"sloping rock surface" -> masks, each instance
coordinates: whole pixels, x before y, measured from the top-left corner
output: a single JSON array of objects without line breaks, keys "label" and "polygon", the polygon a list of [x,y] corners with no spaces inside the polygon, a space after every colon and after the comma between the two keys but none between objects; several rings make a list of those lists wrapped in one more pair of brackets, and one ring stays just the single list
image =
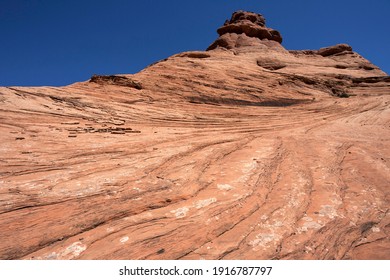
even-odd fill
[{"label": "sloping rock surface", "polygon": [[[390,81],[386,73],[344,45],[315,51],[286,51],[277,40],[253,38],[250,30],[265,28],[263,17],[239,12],[218,32],[234,42],[225,46],[220,45],[207,52],[188,52],[172,56],[149,67],[134,75],[94,76],[91,80],[62,87],[0,87],[0,259],[390,259],[390,215],[389,211],[390,153]],[[257,43],[237,45],[239,38]],[[244,22],[248,29],[237,29],[238,22]]]}]

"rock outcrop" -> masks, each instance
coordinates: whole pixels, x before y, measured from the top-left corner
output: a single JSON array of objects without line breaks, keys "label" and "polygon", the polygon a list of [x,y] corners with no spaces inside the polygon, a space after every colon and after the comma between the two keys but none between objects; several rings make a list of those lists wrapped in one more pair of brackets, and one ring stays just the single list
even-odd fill
[{"label": "rock outcrop", "polygon": [[352,47],[346,44],[339,44],[334,46],[322,48],[317,52],[318,54],[325,57],[333,55],[352,54]]},{"label": "rock outcrop", "polygon": [[262,15],[250,12],[238,11],[232,14],[231,19],[226,21],[224,25],[217,30],[217,31],[220,36],[213,44],[208,47],[208,51],[220,47],[230,49],[243,46],[252,46],[259,45],[262,40],[266,40],[275,41],[282,44],[282,35],[276,30],[274,30],[265,26],[265,20]]},{"label": "rock outcrop", "polygon": [[212,50],[180,53],[156,63],[133,75],[94,76],[91,80],[62,87],[0,87],[0,259],[390,259],[390,125],[390,77],[344,44],[320,50],[288,51],[281,47],[281,36],[265,27],[264,17],[251,13],[237,12],[219,32],[221,37]]},{"label": "rock outcrop", "polygon": [[102,85],[114,85],[130,87],[137,89],[142,89],[142,85],[138,82],[131,79],[132,78],[122,76],[114,75],[107,75],[109,76],[101,75],[93,75],[90,80],[90,82]]}]

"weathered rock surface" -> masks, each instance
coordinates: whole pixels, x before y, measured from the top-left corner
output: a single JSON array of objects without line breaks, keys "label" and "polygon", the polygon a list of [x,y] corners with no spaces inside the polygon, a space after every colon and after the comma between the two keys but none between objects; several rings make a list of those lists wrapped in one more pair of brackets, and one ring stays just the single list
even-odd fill
[{"label": "weathered rock surface", "polygon": [[209,46],[208,51],[220,47],[230,49],[245,46],[252,46],[261,45],[261,41],[268,40],[275,41],[282,44],[282,36],[278,31],[265,26],[265,20],[263,16],[255,13],[242,11],[238,11],[232,14],[231,19],[226,21],[224,25],[217,30],[217,31],[220,36],[213,44]]},{"label": "weathered rock surface", "polygon": [[[276,41],[259,39],[246,34],[224,33],[257,40],[260,44],[219,47],[207,52],[188,52],[176,55],[155,64],[134,75],[97,76],[90,81],[77,83],[64,87],[0,87],[0,259],[390,259],[390,215],[389,211],[390,153],[390,83],[388,75],[353,51],[287,51]],[[238,13],[231,26],[237,19],[264,28],[263,17]],[[132,82],[143,86],[137,89]]]},{"label": "weathered rock surface", "polygon": [[334,46],[322,48],[319,51],[318,49],[318,54],[323,56],[325,57],[333,55],[345,54],[352,53],[352,47],[346,44],[339,44]]},{"label": "weathered rock surface", "polygon": [[90,82],[91,82],[103,85],[109,85],[107,84],[114,85],[130,87],[138,89],[142,89],[142,85],[138,82],[135,81],[130,78],[122,76],[112,75],[107,76],[101,75],[93,75],[90,80]]}]

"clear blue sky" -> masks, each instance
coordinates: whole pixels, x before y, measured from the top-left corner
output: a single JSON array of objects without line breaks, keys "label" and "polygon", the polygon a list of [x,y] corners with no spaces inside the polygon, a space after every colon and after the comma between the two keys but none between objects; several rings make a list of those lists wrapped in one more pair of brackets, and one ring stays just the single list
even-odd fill
[{"label": "clear blue sky", "polygon": [[91,0],[0,0],[0,86],[23,85],[66,85],[74,82],[87,80],[93,74],[105,74],[136,73],[151,63],[176,53],[191,50],[205,50],[217,37],[216,30],[235,10],[242,9],[260,13],[265,16],[268,26],[280,31],[284,39],[283,46],[288,49],[314,49],[339,43],[348,43],[358,52],[390,74],[390,0],[241,0],[199,0],[195,1],[177,0],[113,0],[109,1]]}]

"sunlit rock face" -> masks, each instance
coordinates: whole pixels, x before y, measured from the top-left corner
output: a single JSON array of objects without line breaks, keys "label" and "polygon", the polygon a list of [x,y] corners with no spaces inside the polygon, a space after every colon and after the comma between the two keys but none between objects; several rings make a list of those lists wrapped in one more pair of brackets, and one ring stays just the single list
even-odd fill
[{"label": "sunlit rock face", "polygon": [[390,259],[389,227],[390,135],[390,77],[344,44],[316,50],[288,51],[282,47],[280,34],[266,27],[263,16],[239,11],[218,31],[221,36],[209,51],[184,52],[155,63],[136,74],[94,75],[90,80],[63,87],[0,87],[0,259]]},{"label": "sunlit rock face", "polygon": [[282,44],[282,37],[279,31],[269,28],[265,26],[265,20],[262,15],[250,12],[238,11],[232,14],[231,19],[226,21],[224,25],[217,30],[217,31],[220,36],[213,44],[209,46],[208,50],[214,49],[218,47],[221,47],[229,49],[242,46],[253,46],[260,45],[266,41],[275,41]]}]

